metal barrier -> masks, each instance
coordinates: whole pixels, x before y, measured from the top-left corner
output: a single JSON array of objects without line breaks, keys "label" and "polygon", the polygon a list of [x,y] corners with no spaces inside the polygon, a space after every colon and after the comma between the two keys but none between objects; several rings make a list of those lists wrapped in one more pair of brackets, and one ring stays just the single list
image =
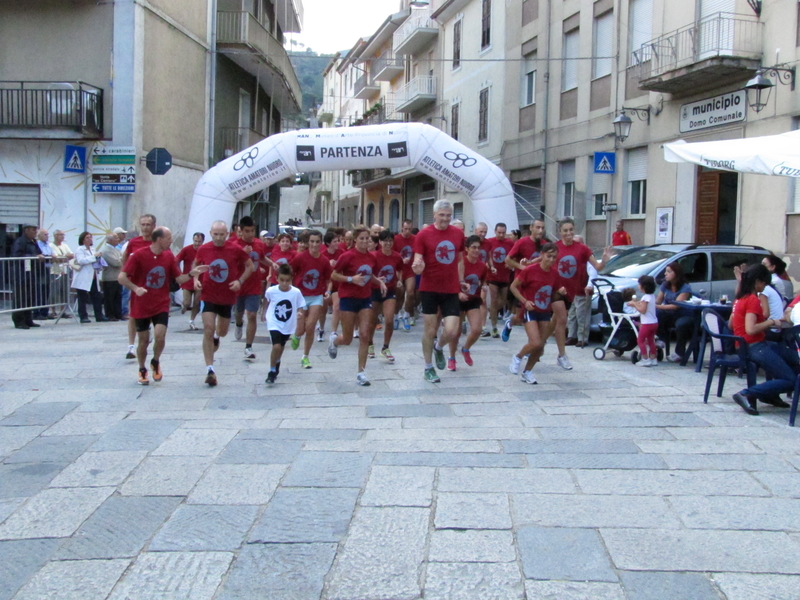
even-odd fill
[{"label": "metal barrier", "polygon": [[[35,315],[42,310],[58,316],[56,322],[66,314],[76,317],[76,300],[74,292],[71,288],[71,270],[66,262],[58,262],[50,258],[42,259],[31,257],[24,258],[0,258],[0,314],[11,314],[17,316],[22,312],[32,311]],[[34,320],[41,317],[33,316]]]}]

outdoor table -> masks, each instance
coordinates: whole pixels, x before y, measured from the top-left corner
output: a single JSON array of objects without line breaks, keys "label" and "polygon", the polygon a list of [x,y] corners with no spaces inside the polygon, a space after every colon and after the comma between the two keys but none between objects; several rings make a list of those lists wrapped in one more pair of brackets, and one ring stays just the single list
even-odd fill
[{"label": "outdoor table", "polygon": [[695,371],[699,373],[702,369],[706,342],[706,336],[705,331],[702,327],[702,311],[705,309],[712,309],[722,317],[727,320],[730,316],[732,309],[732,303],[727,303],[723,304],[719,303],[704,302],[698,303],[688,301],[678,301],[673,303],[685,310],[691,311],[693,319],[693,330],[689,348],[680,361],[680,366],[685,366],[688,362],[690,353],[694,353],[695,361]]}]

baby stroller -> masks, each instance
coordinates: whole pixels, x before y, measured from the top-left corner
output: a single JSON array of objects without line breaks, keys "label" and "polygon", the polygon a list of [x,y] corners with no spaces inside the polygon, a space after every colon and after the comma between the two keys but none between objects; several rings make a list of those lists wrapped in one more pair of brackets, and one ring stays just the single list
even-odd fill
[{"label": "baby stroller", "polygon": [[[624,303],[621,292],[615,288],[614,284],[605,278],[594,278],[592,282],[599,295],[599,307],[603,318],[599,328],[603,334],[604,346],[595,348],[593,354],[596,360],[602,360],[610,349],[618,358],[625,352],[633,350],[631,359],[634,364],[639,361],[639,353],[637,348],[638,328],[638,323],[635,316],[624,312]],[[659,347],[658,352],[658,360],[662,360],[663,352]]]}]

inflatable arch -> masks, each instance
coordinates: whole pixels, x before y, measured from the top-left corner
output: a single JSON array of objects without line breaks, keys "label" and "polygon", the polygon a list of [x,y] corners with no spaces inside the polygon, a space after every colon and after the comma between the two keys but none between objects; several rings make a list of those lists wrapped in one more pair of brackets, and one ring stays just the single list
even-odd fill
[{"label": "inflatable arch", "polygon": [[398,123],[369,126],[300,130],[273,135],[253,146],[219,163],[203,175],[195,188],[186,230],[185,244],[191,244],[193,232],[208,232],[213,221],[222,220],[230,223],[237,202],[299,172],[404,167],[412,167],[471,197],[474,221],[488,223],[490,234],[498,222],[506,223],[509,231],[518,228],[514,195],[511,185],[500,168],[436,128],[422,123]]}]

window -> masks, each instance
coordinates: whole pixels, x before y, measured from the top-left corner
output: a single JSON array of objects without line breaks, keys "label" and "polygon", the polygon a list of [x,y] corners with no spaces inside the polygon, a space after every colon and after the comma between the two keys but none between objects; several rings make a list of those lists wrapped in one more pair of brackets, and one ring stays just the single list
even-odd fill
[{"label": "window", "polygon": [[611,74],[612,70],[613,40],[613,11],[608,11],[594,19],[593,57],[593,69],[592,78],[597,79]]},{"label": "window", "polygon": [[579,33],[579,29],[574,29],[564,35],[564,42],[562,68],[562,93],[578,87],[578,71]]},{"label": "window", "polygon": [[647,184],[646,180],[629,181],[630,208],[629,213],[631,216],[638,215],[644,215],[646,212],[646,190]]},{"label": "window", "polygon": [[489,88],[485,88],[480,91],[479,102],[479,123],[478,142],[486,142],[488,139],[488,119],[489,97]]},{"label": "window", "polygon": [[716,252],[712,252],[712,281],[716,282],[721,281],[735,281],[734,267],[745,263],[750,265],[759,263],[763,259],[763,255],[752,253],[737,253],[733,252],[729,253]]},{"label": "window", "polygon": [[521,96],[521,107],[525,107],[535,103],[536,81],[536,52],[525,56],[525,60],[522,71]]},{"label": "window", "polygon": [[639,148],[628,151],[628,184],[629,206],[628,214],[632,216],[646,215],[647,170],[648,162],[647,148]]},{"label": "window", "polygon": [[605,215],[603,210],[603,206],[607,203],[607,197],[608,197],[606,193],[593,194],[592,210],[590,214],[594,217],[604,217]]},{"label": "window", "polygon": [[[678,261],[684,271],[687,283],[699,283],[708,281],[708,259],[705,252],[696,252],[680,257]],[[699,289],[695,291],[693,292],[700,293]]]},{"label": "window", "polygon": [[421,221],[419,225],[420,228],[433,223],[433,210],[434,198],[420,200],[421,212]]},{"label": "window", "polygon": [[607,203],[610,195],[612,175],[594,173],[594,161],[590,159],[588,163],[589,170],[587,174],[587,180],[590,184],[591,188],[587,194],[588,205],[586,214],[588,219],[601,218],[605,218],[605,214],[602,209],[603,205]]},{"label": "window", "polygon": [[452,67],[454,70],[460,68],[461,50],[461,42],[462,20],[460,19],[455,22],[453,32],[453,54]]},{"label": "window", "polygon": [[643,56],[641,46],[652,40],[652,26],[653,0],[630,0],[629,29],[628,37],[630,65],[634,65],[649,60],[649,56]]},{"label": "window", "polygon": [[481,38],[481,51],[489,47],[491,43],[491,0],[482,0],[482,15]]},{"label": "window", "polygon": [[453,104],[451,108],[451,137],[456,140],[458,140],[459,132],[459,122],[460,104]]},{"label": "window", "polygon": [[574,216],[575,186],[575,161],[568,161],[559,164],[559,186],[560,204],[563,210],[561,216]]},{"label": "window", "polygon": [[464,206],[463,202],[457,202],[453,204],[453,213],[452,218],[454,219],[463,220],[463,208]]},{"label": "window", "polygon": [[368,227],[375,223],[375,205],[371,202],[367,207],[367,215],[366,222]]},{"label": "window", "polygon": [[379,225],[384,226],[385,203],[384,195],[381,195],[380,200],[379,208],[378,223]]}]

